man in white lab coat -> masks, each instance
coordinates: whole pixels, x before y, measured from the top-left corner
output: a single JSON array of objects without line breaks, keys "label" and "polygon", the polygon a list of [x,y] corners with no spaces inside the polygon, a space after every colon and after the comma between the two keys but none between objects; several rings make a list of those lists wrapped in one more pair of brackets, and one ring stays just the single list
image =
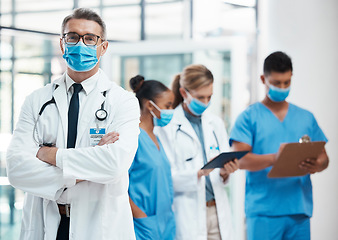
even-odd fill
[{"label": "man in white lab coat", "polygon": [[[60,42],[60,47],[67,64],[67,71],[61,78],[36,91],[26,98],[7,154],[7,170],[9,181],[13,186],[26,192],[23,213],[22,227],[20,239],[36,240],[75,239],[85,240],[102,239],[135,239],[132,216],[128,196],[128,171],[137,148],[139,129],[139,107],[137,99],[130,93],[111,82],[99,68],[100,57],[107,51],[106,31],[104,21],[94,12],[87,9],[77,9],[63,20]],[[119,138],[114,144],[111,134],[114,130],[119,133]]]}]

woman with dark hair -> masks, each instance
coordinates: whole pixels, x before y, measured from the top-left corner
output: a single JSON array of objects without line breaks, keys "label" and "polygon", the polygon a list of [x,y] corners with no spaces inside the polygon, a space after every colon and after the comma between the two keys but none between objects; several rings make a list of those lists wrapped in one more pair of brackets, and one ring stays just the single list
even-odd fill
[{"label": "woman with dark hair", "polygon": [[173,191],[170,164],[165,153],[160,141],[155,135],[153,131],[155,126],[165,127],[170,121],[173,115],[172,107],[174,99],[174,94],[164,85],[158,81],[154,80],[145,81],[143,77],[138,75],[134,77],[130,80],[130,86],[135,93],[139,101],[141,112],[140,132],[138,144],[138,149],[131,167],[129,171],[129,176],[130,182],[129,189],[130,203],[134,219],[135,234],[137,239],[172,240],[175,236],[175,221],[172,209],[173,195]]}]

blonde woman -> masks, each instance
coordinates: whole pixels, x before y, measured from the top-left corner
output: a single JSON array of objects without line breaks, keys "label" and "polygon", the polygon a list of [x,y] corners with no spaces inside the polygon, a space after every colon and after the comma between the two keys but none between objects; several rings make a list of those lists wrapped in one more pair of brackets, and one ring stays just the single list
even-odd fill
[{"label": "blonde woman", "polygon": [[158,130],[158,135],[162,143],[171,164],[174,192],[174,209],[176,221],[176,240],[207,239],[231,239],[232,235],[231,231],[232,227],[231,216],[227,194],[224,186],[228,181],[229,175],[238,169],[238,164],[237,160],[224,165],[224,168],[205,171],[200,169],[202,166],[220,153],[229,150],[227,135],[223,121],[218,117],[206,111],[210,103],[211,98],[213,94],[213,75],[204,65],[190,65],[185,68],[182,73],[178,74],[175,78],[172,86],[175,97],[174,105],[175,109],[174,115],[172,121],[165,127]]}]

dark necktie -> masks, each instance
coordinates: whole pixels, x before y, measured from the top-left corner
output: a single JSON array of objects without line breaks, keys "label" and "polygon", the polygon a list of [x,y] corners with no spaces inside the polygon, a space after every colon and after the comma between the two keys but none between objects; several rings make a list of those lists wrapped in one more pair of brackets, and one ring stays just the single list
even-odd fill
[{"label": "dark necktie", "polygon": [[77,133],[78,117],[79,113],[79,93],[82,89],[82,85],[76,83],[72,85],[73,87],[73,94],[71,98],[68,113],[68,129],[67,144],[67,148],[75,148],[76,139]]}]

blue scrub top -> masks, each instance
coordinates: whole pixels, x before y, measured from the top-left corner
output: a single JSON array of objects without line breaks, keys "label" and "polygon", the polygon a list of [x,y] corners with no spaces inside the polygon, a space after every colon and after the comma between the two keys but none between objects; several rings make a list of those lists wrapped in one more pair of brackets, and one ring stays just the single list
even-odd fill
[{"label": "blue scrub top", "polygon": [[138,143],[138,148],[132,165],[129,171],[129,178],[130,182],[129,187],[129,195],[133,202],[149,217],[143,218],[134,218],[134,224],[136,239],[155,239],[172,240],[175,236],[175,223],[174,214],[172,210],[173,196],[173,188],[170,165],[160,141],[157,139],[160,147],[160,151],[157,147],[148,134],[141,128]]},{"label": "blue scrub top", "polygon": [[[266,154],[277,153],[281,143],[298,142],[300,138],[306,134],[311,137],[311,141],[328,141],[318,124],[312,113],[289,103],[289,106],[287,114],[282,122],[264,105],[259,102],[248,107],[237,119],[230,135],[230,146],[234,140],[245,143],[252,147],[252,153],[259,154]],[[313,208],[312,191],[312,187],[310,175],[298,177],[278,178],[268,178],[267,175],[271,168],[269,167],[259,171],[246,171],[246,187],[245,210],[247,216],[250,217],[259,215],[266,216],[277,216],[298,214],[302,214],[311,217]]]}]

